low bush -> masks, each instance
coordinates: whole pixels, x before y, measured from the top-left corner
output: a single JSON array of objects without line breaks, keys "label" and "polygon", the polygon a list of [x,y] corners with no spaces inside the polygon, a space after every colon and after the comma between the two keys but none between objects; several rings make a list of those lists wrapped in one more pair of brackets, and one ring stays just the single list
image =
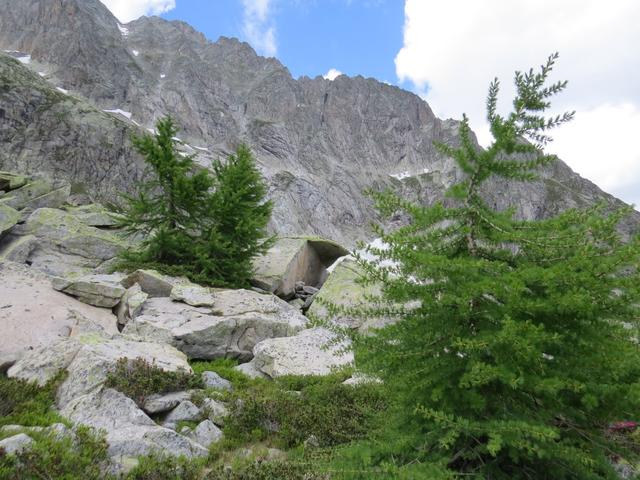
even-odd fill
[{"label": "low bush", "polygon": [[64,423],[64,421],[52,408],[55,402],[55,395],[57,387],[63,380],[63,376],[59,375],[47,383],[44,387],[40,387],[36,384],[16,379],[12,379],[0,375],[0,426],[12,424],[27,426],[46,426],[56,423]]},{"label": "low bush", "polygon": [[246,441],[271,439],[277,445],[283,448],[293,448],[313,437],[316,446],[331,446],[345,443],[365,437],[375,426],[375,415],[387,408],[382,385],[372,384],[356,386],[342,385],[343,376],[330,376],[328,377],[284,377],[271,382],[254,382],[243,390],[230,393],[230,414],[225,421],[225,435],[231,440],[241,443]]},{"label": "low bush", "polygon": [[135,401],[138,405],[142,405],[147,397],[153,394],[158,394],[202,388],[204,387],[200,375],[194,375],[186,371],[166,371],[142,358],[132,360],[122,358],[117,361],[114,369],[108,373],[105,385],[121,392]]},{"label": "low bush", "polygon": [[68,480],[106,480],[110,478],[106,472],[108,459],[107,450],[108,446],[103,437],[96,434],[90,429],[86,427],[77,427],[75,431],[75,439],[70,436],[61,437],[54,434],[46,434],[30,433],[34,441],[30,448],[23,451],[14,456],[0,455],[0,479],[13,479],[28,480],[45,479]]}]

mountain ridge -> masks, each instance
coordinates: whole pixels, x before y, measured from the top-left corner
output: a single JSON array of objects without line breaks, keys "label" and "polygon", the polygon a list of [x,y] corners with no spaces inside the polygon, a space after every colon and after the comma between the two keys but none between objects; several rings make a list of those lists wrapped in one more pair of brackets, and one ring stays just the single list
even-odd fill
[{"label": "mountain ridge", "polygon": [[[45,69],[48,80],[102,110],[128,112],[130,119],[122,119],[134,130],[153,127],[159,117],[169,112],[183,128],[179,136],[187,153],[198,153],[203,165],[212,157],[228,155],[240,142],[250,145],[270,186],[270,196],[276,204],[271,229],[281,235],[305,234],[326,236],[353,246],[356,240],[370,238],[369,224],[378,219],[363,191],[367,188],[395,188],[424,203],[435,201],[459,177],[454,162],[435,151],[434,141],[456,145],[458,122],[438,119],[424,100],[412,93],[368,78],[340,76],[331,81],[318,76],[294,79],[287,68],[275,58],[259,57],[247,43],[225,37],[213,42],[184,22],[146,16],[122,26],[98,0],[23,0],[17,4],[0,0],[0,50],[17,50],[32,56],[34,66]],[[560,162],[544,170],[540,182],[508,185],[495,181],[487,193],[487,200],[500,208],[514,206],[519,217],[540,218],[570,207],[590,205],[599,199],[619,203]],[[134,180],[102,179],[103,191],[132,188]],[[139,158],[125,146],[121,163],[139,164]],[[11,151],[18,151],[20,146],[6,136]],[[90,172],[92,158],[76,159],[77,164],[87,163]],[[23,139],[23,146],[39,140]],[[137,169],[130,177],[139,178]],[[85,182],[89,175],[80,175]]]}]

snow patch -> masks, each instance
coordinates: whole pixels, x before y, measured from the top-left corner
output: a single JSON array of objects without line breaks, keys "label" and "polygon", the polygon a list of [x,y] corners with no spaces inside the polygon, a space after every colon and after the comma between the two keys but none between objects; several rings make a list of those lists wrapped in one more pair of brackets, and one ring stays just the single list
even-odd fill
[{"label": "snow patch", "polygon": [[124,111],[120,109],[111,109],[113,110],[106,109],[108,110],[103,110],[104,112],[109,113],[118,114],[123,116],[130,120],[132,116],[132,113],[130,112]]},{"label": "snow patch", "polygon": [[205,152],[209,152],[209,149],[204,147],[193,146],[194,149]]},{"label": "snow patch", "polygon": [[57,90],[64,94],[68,94],[69,92],[69,91],[65,89],[60,87],[56,87]]},{"label": "snow patch", "polygon": [[119,24],[117,24],[118,28],[122,35],[123,36],[125,37],[129,35],[129,29]]},{"label": "snow patch", "polygon": [[406,171],[394,174],[390,174],[389,176],[396,179],[401,181],[401,180],[421,175],[422,174],[426,174],[430,173],[428,168],[424,168],[422,171],[415,173],[411,173],[410,171]]},{"label": "snow patch", "polygon": [[38,75],[42,77],[46,77],[46,73],[44,72],[38,72]]},{"label": "snow patch", "polygon": [[132,50],[133,55],[137,57],[138,55],[139,57],[139,51],[135,50]]},{"label": "snow patch", "polygon": [[179,151],[178,154],[183,157],[185,157],[189,156],[189,154],[185,152]]},{"label": "snow patch", "polygon": [[156,133],[156,131],[155,130],[151,128],[147,128],[147,131],[152,134],[155,135]]},{"label": "snow patch", "polygon": [[172,141],[173,140],[176,142],[183,143],[183,140],[178,137],[172,137]]},{"label": "snow patch", "polygon": [[162,79],[164,79],[166,76],[166,74],[161,74],[160,77]]}]

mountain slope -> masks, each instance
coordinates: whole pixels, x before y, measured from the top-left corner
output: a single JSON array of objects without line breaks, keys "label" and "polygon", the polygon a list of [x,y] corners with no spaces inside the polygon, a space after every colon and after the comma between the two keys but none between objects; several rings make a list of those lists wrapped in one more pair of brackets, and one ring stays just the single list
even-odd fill
[{"label": "mountain slope", "polygon": [[[457,122],[437,119],[425,102],[412,93],[370,79],[341,76],[331,82],[320,77],[293,79],[287,69],[275,59],[259,57],[248,44],[222,37],[214,44],[183,22],[169,22],[156,17],[144,17],[122,27],[98,0],[0,0],[0,49],[24,52],[33,58],[32,68],[45,70],[49,80],[92,102],[100,109],[131,111],[133,121],[150,128],[159,116],[170,113],[184,129],[179,136],[201,153],[203,164],[210,156],[225,155],[241,142],[248,143],[257,156],[276,206],[272,226],[276,232],[288,234],[316,234],[334,238],[348,245],[368,235],[368,225],[376,217],[362,191],[367,188],[397,187],[421,201],[428,202],[440,197],[457,175],[453,162],[436,153],[433,141],[457,142]],[[515,206],[518,214],[532,219],[569,207],[590,204],[598,199],[615,200],[579,176],[561,162],[546,170],[541,181],[530,185],[494,185],[486,197],[500,207]],[[110,189],[124,188],[128,180],[104,180]],[[27,147],[11,142],[13,152]],[[93,162],[85,157],[77,162]]]}]

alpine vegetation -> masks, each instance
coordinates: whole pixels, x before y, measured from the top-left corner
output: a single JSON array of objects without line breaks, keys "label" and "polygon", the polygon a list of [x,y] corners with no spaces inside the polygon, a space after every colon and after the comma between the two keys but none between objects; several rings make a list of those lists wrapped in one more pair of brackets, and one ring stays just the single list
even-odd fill
[{"label": "alpine vegetation", "polygon": [[611,463],[637,461],[637,454],[611,435],[610,425],[633,417],[640,409],[640,355],[637,338],[640,298],[640,237],[622,238],[616,227],[632,208],[610,211],[601,204],[581,211],[571,209],[553,218],[536,221],[515,220],[513,210],[497,211],[483,200],[483,186],[490,177],[499,177],[515,183],[535,180],[537,170],[557,160],[543,151],[552,129],[572,119],[573,112],[546,118],[551,98],[565,89],[567,82],[549,83],[548,78],[558,56],[554,53],[539,71],[515,72],[516,94],[511,112],[503,117],[497,110],[500,83],[496,79],[490,85],[486,108],[494,142],[484,151],[473,142],[466,115],[460,126],[460,142],[457,146],[438,144],[439,150],[454,159],[464,176],[448,190],[448,200],[424,208],[388,192],[373,194],[378,209],[387,216],[403,212],[411,216],[412,223],[393,232],[377,231],[388,248],[371,248],[386,265],[360,260],[367,282],[380,284],[386,306],[375,311],[360,309],[357,314],[393,317],[396,321],[370,335],[355,338],[356,364],[367,373],[381,378],[396,400],[393,428],[386,430],[383,442],[372,442],[352,458],[363,469],[383,466],[389,478],[420,478],[569,479],[618,478]]}]

